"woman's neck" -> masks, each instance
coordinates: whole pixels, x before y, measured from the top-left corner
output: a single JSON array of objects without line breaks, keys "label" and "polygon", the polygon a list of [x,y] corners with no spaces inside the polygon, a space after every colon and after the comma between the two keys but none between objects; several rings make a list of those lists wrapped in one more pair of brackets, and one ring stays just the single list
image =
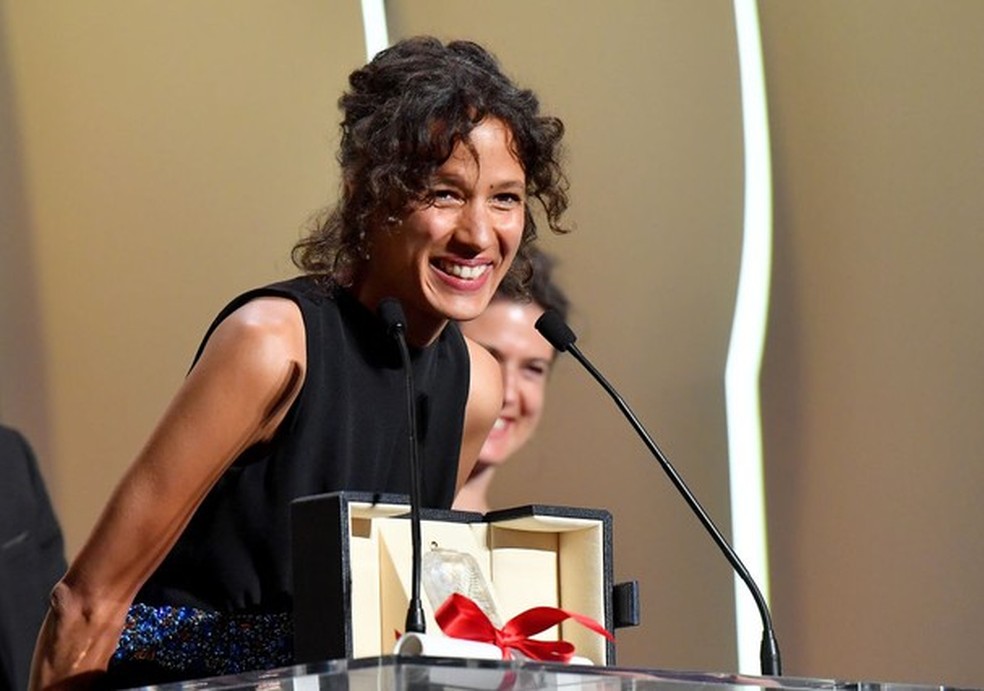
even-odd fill
[{"label": "woman's neck", "polygon": [[[406,321],[405,337],[410,347],[423,348],[433,343],[439,337],[449,320],[432,314],[427,314],[408,308],[408,304],[400,302]],[[386,298],[394,296],[380,294],[366,282],[355,280],[350,289],[351,294],[370,311],[376,313],[380,302]]]}]

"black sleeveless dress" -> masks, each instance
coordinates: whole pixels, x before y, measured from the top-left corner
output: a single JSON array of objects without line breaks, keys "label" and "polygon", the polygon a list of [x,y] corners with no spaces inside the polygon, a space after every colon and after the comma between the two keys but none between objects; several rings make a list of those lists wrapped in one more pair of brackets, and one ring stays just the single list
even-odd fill
[{"label": "black sleeveless dress", "polygon": [[[405,380],[398,349],[377,317],[343,289],[328,290],[307,276],[244,293],[224,308],[210,327],[196,358],[215,327],[234,310],[253,299],[264,296],[288,297],[300,307],[306,331],[307,368],[303,387],[272,441],[250,448],[237,459],[208,494],[172,550],[139,592],[110,668],[110,685],[146,683],[283,666],[292,662],[290,619],[292,600],[289,545],[289,503],[298,497],[341,490],[410,494]],[[436,342],[424,349],[410,349],[417,398],[423,505],[449,509],[454,493],[470,370],[467,348],[455,323],[449,323]]]}]

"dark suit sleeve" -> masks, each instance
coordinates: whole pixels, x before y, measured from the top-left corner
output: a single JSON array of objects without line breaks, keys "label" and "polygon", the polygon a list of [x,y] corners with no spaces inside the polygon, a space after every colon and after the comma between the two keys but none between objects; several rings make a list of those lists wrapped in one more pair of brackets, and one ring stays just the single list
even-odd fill
[{"label": "dark suit sleeve", "polygon": [[50,590],[66,569],[62,535],[31,448],[21,434],[0,426],[0,686],[19,691],[27,687],[30,663],[36,636],[47,608]]}]

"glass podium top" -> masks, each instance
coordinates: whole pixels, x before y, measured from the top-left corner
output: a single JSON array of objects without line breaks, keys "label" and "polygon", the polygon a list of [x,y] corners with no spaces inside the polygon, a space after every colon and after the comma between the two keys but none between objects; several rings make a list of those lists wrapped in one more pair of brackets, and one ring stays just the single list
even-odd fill
[{"label": "glass podium top", "polygon": [[449,658],[388,656],[333,661],[149,687],[160,691],[235,690],[271,691],[364,691],[385,689],[421,691],[432,690],[476,690],[521,691],[536,689],[587,689],[597,691],[629,689],[670,691],[703,690],[793,689],[797,690],[838,689],[865,691],[897,691],[946,688],[942,687],[870,682],[854,682],[788,677],[759,677],[728,674],[651,670],[611,667],[569,666],[528,661],[496,661]]}]

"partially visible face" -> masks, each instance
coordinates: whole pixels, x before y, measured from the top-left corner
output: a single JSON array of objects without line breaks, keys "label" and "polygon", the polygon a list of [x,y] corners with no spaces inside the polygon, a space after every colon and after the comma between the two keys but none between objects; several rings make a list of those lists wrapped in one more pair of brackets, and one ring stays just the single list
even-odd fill
[{"label": "partially visible face", "polygon": [[430,190],[434,203],[412,207],[402,220],[372,230],[369,237],[369,260],[364,274],[355,287],[359,298],[371,308],[385,296],[400,299],[408,319],[408,335],[413,342],[428,341],[447,320],[469,321],[483,312],[508,270],[520,244],[525,223],[526,183],[524,171],[511,149],[511,132],[502,121],[489,117],[473,129],[469,139],[478,157],[459,143],[431,181]]},{"label": "partially visible face", "polygon": [[463,332],[491,352],[501,367],[503,379],[503,406],[497,419],[479,454],[479,462],[491,465],[500,465],[530,439],[541,419],[547,382],[555,353],[553,348],[534,328],[535,322],[543,312],[542,308],[532,303],[524,304],[498,299],[490,305],[480,317],[461,325]]}]

